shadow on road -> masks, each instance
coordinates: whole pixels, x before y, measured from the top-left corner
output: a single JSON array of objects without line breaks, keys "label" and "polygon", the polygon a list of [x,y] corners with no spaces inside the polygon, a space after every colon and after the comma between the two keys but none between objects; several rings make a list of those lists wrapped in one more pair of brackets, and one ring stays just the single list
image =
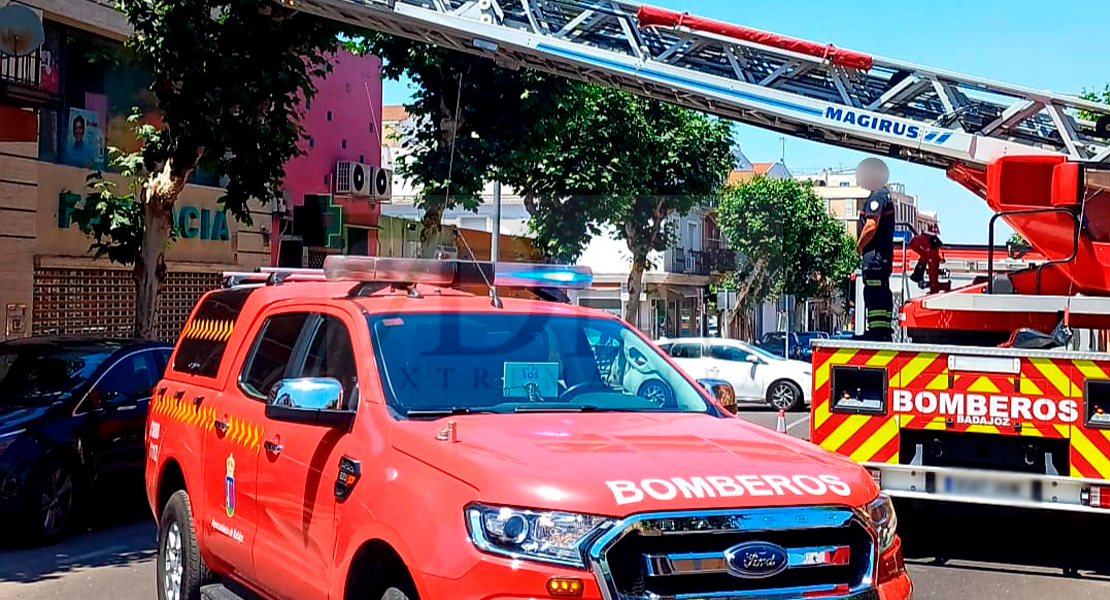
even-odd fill
[{"label": "shadow on road", "polygon": [[[1085,579],[1110,582],[1110,556],[1102,548],[1101,540],[1110,539],[1110,516],[1055,513],[985,506],[981,507],[913,502],[897,502],[896,507],[904,550],[907,562],[924,565],[941,564],[953,569],[1007,573],[1034,573],[1045,576],[1072,577],[1064,569],[1074,569]],[[971,561],[978,564],[955,564],[949,561]]]},{"label": "shadow on road", "polygon": [[89,500],[81,528],[59,543],[49,547],[34,547],[22,540],[3,538],[0,542],[0,582],[31,583],[58,578],[68,573],[100,567],[123,566],[153,559],[156,553],[154,525],[145,498],[141,480],[135,482],[134,478],[121,481],[106,481]]}]

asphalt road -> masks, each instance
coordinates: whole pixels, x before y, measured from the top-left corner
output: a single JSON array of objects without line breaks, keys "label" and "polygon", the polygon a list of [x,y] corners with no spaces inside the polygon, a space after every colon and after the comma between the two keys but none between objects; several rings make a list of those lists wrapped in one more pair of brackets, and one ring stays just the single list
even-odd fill
[{"label": "asphalt road", "polygon": [[[1076,548],[1078,538],[1095,556],[1107,557],[1105,532],[1094,532],[1089,524],[1075,530],[1065,530],[1052,523],[1035,529],[1023,516],[986,515],[945,516],[946,530],[937,530],[937,521],[929,521],[925,528],[931,532],[927,537],[919,533],[921,526],[908,533],[922,539],[907,539],[908,567],[914,582],[916,600],[988,600],[1105,599],[1110,597],[1110,575],[1081,570],[1079,578],[1065,577],[1057,564],[1062,548]],[[0,600],[68,600],[72,599],[155,600],[155,532],[138,489],[115,488],[113,495],[103,500],[103,514],[88,530],[55,547],[34,549],[0,545]],[[803,413],[791,413],[785,419],[790,434],[800,438],[808,438],[808,417]],[[778,415],[756,408],[741,410],[741,417],[774,429]],[[933,562],[937,543],[951,556],[942,566]]]}]

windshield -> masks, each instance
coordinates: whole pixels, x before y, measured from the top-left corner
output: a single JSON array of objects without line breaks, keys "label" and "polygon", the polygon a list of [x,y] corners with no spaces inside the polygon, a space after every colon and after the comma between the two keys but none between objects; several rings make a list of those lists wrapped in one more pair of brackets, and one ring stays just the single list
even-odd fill
[{"label": "windshield", "polygon": [[369,324],[387,400],[398,412],[410,416],[437,416],[439,412],[628,411],[714,412],[702,392],[675,370],[651,345],[617,320],[496,313],[468,313],[464,314],[412,314],[370,317]]},{"label": "windshield", "polygon": [[766,359],[780,361],[785,360],[782,356],[776,355],[757,346],[744,344],[743,348]]},{"label": "windshield", "polygon": [[110,352],[67,349],[50,346],[20,346],[0,349],[0,405],[19,406],[45,406],[51,404],[64,394],[72,391],[90,378],[101,364],[110,356]]}]

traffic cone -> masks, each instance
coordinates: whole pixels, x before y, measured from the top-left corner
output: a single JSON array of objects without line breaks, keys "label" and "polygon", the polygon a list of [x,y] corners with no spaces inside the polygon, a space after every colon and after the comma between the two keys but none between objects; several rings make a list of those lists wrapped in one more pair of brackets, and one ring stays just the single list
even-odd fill
[{"label": "traffic cone", "polygon": [[779,410],[776,429],[777,433],[785,433],[787,432],[785,420],[785,410]]}]

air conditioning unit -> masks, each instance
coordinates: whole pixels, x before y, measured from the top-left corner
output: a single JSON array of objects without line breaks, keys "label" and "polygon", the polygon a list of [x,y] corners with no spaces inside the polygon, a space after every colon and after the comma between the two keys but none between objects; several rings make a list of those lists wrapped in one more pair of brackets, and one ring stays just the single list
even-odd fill
[{"label": "air conditioning unit", "polygon": [[390,203],[392,199],[392,192],[393,170],[385,168],[373,167],[371,171],[370,191],[369,195],[371,199],[385,203]]},{"label": "air conditioning unit", "polygon": [[367,197],[371,196],[372,184],[372,172],[375,167],[352,161],[339,161],[336,166],[335,187],[336,195]]}]

